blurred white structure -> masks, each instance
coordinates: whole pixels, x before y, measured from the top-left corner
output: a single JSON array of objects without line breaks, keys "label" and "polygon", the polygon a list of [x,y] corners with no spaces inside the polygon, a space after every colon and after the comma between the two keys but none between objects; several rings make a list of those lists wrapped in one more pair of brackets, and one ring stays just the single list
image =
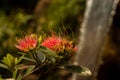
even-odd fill
[{"label": "blurred white structure", "polygon": [[97,70],[99,63],[100,55],[102,54],[100,54],[103,47],[104,41],[104,39],[106,35],[109,30],[110,26],[112,22],[112,18],[115,12],[116,7],[119,0],[86,0],[86,8],[84,16],[84,19],[80,29],[80,38],[79,36],[80,42],[78,46],[79,47],[78,52],[78,53],[75,58],[75,62],[74,62],[75,64],[84,66],[88,68],[92,71],[93,75],[94,76],[86,77],[85,77],[73,75],[73,79],[71,80],[93,80],[93,77],[97,75]]}]

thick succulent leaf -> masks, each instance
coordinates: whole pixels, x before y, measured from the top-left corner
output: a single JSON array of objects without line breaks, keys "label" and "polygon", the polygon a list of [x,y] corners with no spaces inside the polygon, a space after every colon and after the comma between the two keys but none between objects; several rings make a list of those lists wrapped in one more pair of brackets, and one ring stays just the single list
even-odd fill
[{"label": "thick succulent leaf", "polygon": [[41,63],[45,62],[46,58],[46,56],[43,52],[39,50],[39,52],[38,50],[36,55],[38,59]]},{"label": "thick succulent leaf", "polygon": [[38,59],[42,62],[46,62],[44,61],[48,60],[53,63],[55,63],[57,58],[61,58],[61,56],[58,56],[57,53],[56,53],[48,48],[44,47],[45,46],[40,46],[40,49],[36,52],[37,54]]},{"label": "thick succulent leaf", "polygon": [[60,66],[59,68],[72,72],[78,74],[76,75],[88,76],[92,75],[91,71],[87,68],[82,66],[74,65],[63,65],[65,66]]}]

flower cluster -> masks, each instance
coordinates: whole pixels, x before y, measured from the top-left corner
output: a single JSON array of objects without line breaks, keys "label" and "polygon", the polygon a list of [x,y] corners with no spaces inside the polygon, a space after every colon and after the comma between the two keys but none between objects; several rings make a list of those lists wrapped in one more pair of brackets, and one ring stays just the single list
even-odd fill
[{"label": "flower cluster", "polygon": [[60,44],[62,42],[61,38],[58,37],[54,35],[52,35],[52,36],[47,38],[43,41],[41,45],[51,49],[51,50],[55,51],[55,46]]},{"label": "flower cluster", "polygon": [[[7,69],[10,71],[11,71],[13,77],[12,78],[16,80],[21,80],[26,76],[35,71],[39,69],[40,73],[38,74],[40,75],[39,80],[42,80],[44,76],[45,78],[46,76],[45,74],[50,71],[52,72],[53,71],[56,69],[60,68],[71,72],[77,73],[79,75],[91,75],[91,72],[86,68],[82,67],[78,65],[74,65],[66,64],[67,61],[70,60],[71,56],[75,54],[72,53],[75,53],[77,49],[74,45],[73,47],[73,41],[70,41],[64,38],[59,37],[55,35],[50,36],[45,39],[41,38],[43,37],[41,35],[38,39],[36,34],[26,35],[25,37],[18,40],[17,41],[16,48],[17,48],[23,52],[29,54],[21,54],[23,55],[17,58],[11,55],[12,54],[6,54],[8,55],[1,60],[2,62],[0,67]],[[42,71],[46,72],[44,74],[40,74],[44,72]],[[25,60],[25,64],[23,61],[21,60]],[[82,73],[84,72],[85,74]],[[42,75],[43,77],[40,76]],[[22,73],[19,73],[20,72]]]},{"label": "flower cluster", "polygon": [[34,49],[37,45],[37,35],[35,34],[30,34],[32,35],[25,36],[25,38],[17,40],[18,44],[16,46],[17,48],[24,52],[27,52]]},{"label": "flower cluster", "polygon": [[[73,41],[70,41],[66,39],[64,39],[55,35],[51,35],[53,36],[50,36],[43,40],[43,42],[39,45],[44,46],[54,51],[59,54],[68,53],[70,53],[70,56],[72,52],[73,54],[76,50],[76,47],[73,46]],[[25,36],[25,38],[18,40],[18,45],[15,46],[22,51],[27,52],[34,49],[37,45],[37,35],[33,34],[32,34],[28,36]]]},{"label": "flower cluster", "polygon": [[72,53],[76,51],[76,47],[73,46],[73,42],[65,39],[63,39],[60,37],[58,37],[54,35],[53,35],[49,37],[44,40],[41,45],[51,49],[59,54],[68,53]]}]

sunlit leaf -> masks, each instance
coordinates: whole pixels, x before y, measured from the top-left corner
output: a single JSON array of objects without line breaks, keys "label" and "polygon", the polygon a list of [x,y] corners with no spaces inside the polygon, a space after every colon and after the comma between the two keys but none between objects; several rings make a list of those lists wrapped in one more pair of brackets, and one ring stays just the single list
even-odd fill
[{"label": "sunlit leaf", "polygon": [[74,65],[63,65],[65,66],[60,66],[59,68],[72,72],[78,74],[76,75],[88,76],[92,75],[91,71],[87,68],[82,66]]},{"label": "sunlit leaf", "polygon": [[39,45],[42,41],[42,36],[40,35],[38,39]]},{"label": "sunlit leaf", "polygon": [[18,58],[15,58],[15,66],[18,62]]},{"label": "sunlit leaf", "polygon": [[3,60],[0,61],[7,65],[9,65],[6,57],[3,57]]},{"label": "sunlit leaf", "polygon": [[6,57],[8,65],[11,67],[11,63],[12,63],[14,59],[12,55],[8,54],[7,53],[7,57]]},{"label": "sunlit leaf", "polygon": [[3,63],[10,67],[12,67],[13,63],[15,63],[15,59],[12,55],[8,54],[7,55],[7,56],[2,59],[4,60],[1,60]]},{"label": "sunlit leaf", "polygon": [[8,54],[7,55],[8,60],[13,60],[14,58],[12,55]]},{"label": "sunlit leaf", "polygon": [[9,69],[7,65],[0,63],[0,67],[2,68]]}]

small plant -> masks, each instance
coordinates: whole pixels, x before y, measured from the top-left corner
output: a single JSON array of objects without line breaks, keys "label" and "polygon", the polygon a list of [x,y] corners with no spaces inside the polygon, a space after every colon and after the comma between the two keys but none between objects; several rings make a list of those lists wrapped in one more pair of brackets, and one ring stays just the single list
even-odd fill
[{"label": "small plant", "polygon": [[[37,36],[36,34],[31,34],[29,35],[28,35],[23,38],[17,40],[17,44],[15,45],[20,51],[21,52],[16,52],[20,55],[19,57],[15,57],[10,54],[9,54],[1,60],[0,67],[4,68],[10,71],[12,74],[11,78],[16,79],[14,80],[19,80],[23,79],[23,78],[37,70],[39,70],[39,80],[41,80],[42,76],[46,75],[47,72],[54,69],[54,68],[63,69],[77,74],[80,75],[88,76],[92,74],[91,73],[87,68],[81,66],[70,64],[66,64],[66,62],[65,61],[72,57],[76,53],[77,49],[77,47],[73,45],[73,41],[70,41],[66,39],[59,37],[55,35],[53,35],[45,38],[44,39],[42,35],[38,37]],[[2,80],[2,78],[0,78],[0,80]]]}]

